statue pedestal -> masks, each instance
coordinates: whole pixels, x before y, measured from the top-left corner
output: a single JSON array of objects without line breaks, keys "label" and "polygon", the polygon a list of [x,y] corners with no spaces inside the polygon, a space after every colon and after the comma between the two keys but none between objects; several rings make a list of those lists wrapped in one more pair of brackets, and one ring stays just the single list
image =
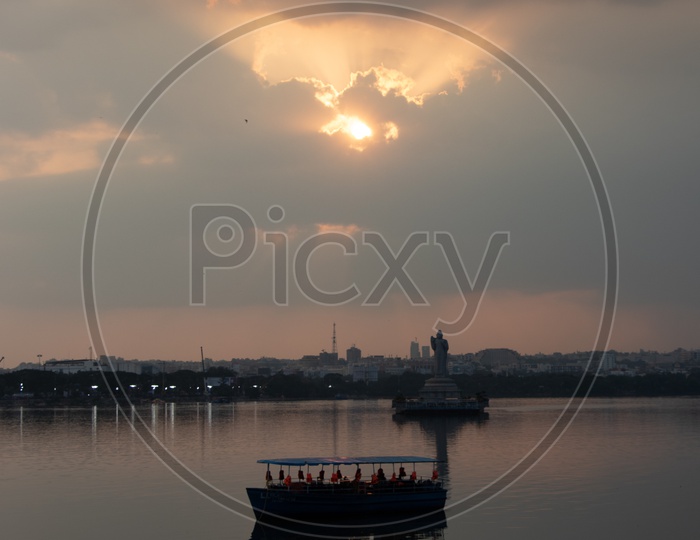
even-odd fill
[{"label": "statue pedestal", "polygon": [[417,415],[446,415],[450,414],[469,415],[481,415],[489,404],[488,398],[479,395],[475,398],[462,398],[459,388],[451,378],[444,376],[438,376],[427,380],[424,386],[419,392],[419,399],[399,397],[392,402],[392,407],[396,410],[396,414]]},{"label": "statue pedestal", "polygon": [[424,386],[419,392],[420,399],[430,402],[434,402],[443,401],[447,399],[460,399],[461,395],[459,388],[451,378],[447,377],[434,377],[427,380]]}]

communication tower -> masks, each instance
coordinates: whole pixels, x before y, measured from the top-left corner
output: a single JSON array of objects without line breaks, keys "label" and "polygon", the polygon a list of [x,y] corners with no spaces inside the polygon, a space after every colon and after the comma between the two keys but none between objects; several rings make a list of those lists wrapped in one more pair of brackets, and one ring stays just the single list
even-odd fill
[{"label": "communication tower", "polygon": [[333,323],[332,345],[332,353],[336,355],[336,359],[337,357],[337,352],[336,331],[336,325],[337,324]]}]

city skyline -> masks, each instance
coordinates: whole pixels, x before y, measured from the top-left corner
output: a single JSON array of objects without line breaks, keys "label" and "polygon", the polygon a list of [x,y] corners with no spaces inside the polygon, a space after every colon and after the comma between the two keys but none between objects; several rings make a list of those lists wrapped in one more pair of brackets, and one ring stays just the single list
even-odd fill
[{"label": "city skyline", "polygon": [[[380,354],[373,351],[364,351],[354,343],[344,350],[345,355],[340,348],[335,362],[340,361],[350,363],[381,359],[411,361],[432,361],[434,357],[431,350],[428,357],[424,354],[430,346],[421,346],[421,355],[413,358],[411,345],[415,342],[411,340],[408,352],[404,354]],[[477,350],[471,350],[449,351],[448,356],[452,358],[464,358],[491,351],[508,351],[520,357],[529,359],[540,358],[548,359],[573,357],[588,360],[593,351],[570,350],[547,353],[540,352],[527,354],[517,350],[506,348],[495,347]],[[313,359],[320,360],[322,364],[330,354],[324,348],[317,353],[308,352],[298,357],[287,356],[233,357],[212,358],[207,355],[204,359],[205,365],[244,361],[263,364],[267,361],[294,362],[301,362]],[[645,349],[629,350],[620,350],[610,349],[605,353],[611,353],[615,358],[618,354],[623,357],[652,357],[657,358],[668,357],[675,361],[682,359],[686,360],[696,358],[700,353],[700,349],[687,349],[680,347],[667,350],[649,350]],[[202,358],[191,357],[183,359],[161,358],[136,358],[124,357],[117,354],[109,356],[111,362],[163,363],[202,364]],[[38,354],[35,362],[31,359],[20,362],[19,365],[32,365],[41,366],[48,362],[67,362],[106,361],[105,357],[97,358],[92,356],[64,358],[48,357]],[[0,366],[0,371],[7,370],[7,366]]]},{"label": "city skyline", "polygon": [[[511,349],[527,354],[594,350],[602,317],[609,258],[598,200],[569,136],[537,93],[481,47],[429,25],[398,17],[338,13],[279,21],[248,32],[191,66],[158,97],[130,133],[99,206],[93,269],[96,316],[108,354],[131,358],[197,359],[201,345],[211,358],[300,356],[332,347],[331,324],[336,323],[339,351],[353,343],[378,355],[407,354],[410,338],[425,344],[440,324],[452,324],[478,304],[465,328],[447,337],[453,350]],[[101,7],[80,0],[69,5],[3,7],[0,50],[5,108],[0,111],[0,351],[5,369],[38,358],[85,358],[92,343],[82,306],[85,293],[83,239],[97,179],[113,141],[141,101],[162,77],[213,37],[295,3],[279,0],[260,6],[253,2],[159,2]],[[554,94],[581,131],[601,171],[614,216],[619,274],[618,299],[608,348],[616,350],[698,349],[700,253],[688,247],[699,231],[695,206],[700,197],[695,143],[699,114],[694,93],[700,74],[695,26],[700,7],[678,0],[643,4],[596,1],[582,5],[556,1],[524,7],[512,2],[430,2],[415,0],[400,3],[472,30],[517,59]]]}]

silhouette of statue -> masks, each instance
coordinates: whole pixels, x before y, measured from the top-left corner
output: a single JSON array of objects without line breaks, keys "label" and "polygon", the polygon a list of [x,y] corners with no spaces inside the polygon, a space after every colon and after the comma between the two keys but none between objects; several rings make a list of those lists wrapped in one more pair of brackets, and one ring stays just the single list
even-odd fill
[{"label": "silhouette of statue", "polygon": [[436,367],[436,377],[448,377],[447,364],[447,353],[449,349],[449,345],[447,340],[443,338],[442,330],[438,330],[436,336],[431,336],[430,340],[433,351],[435,351]]}]

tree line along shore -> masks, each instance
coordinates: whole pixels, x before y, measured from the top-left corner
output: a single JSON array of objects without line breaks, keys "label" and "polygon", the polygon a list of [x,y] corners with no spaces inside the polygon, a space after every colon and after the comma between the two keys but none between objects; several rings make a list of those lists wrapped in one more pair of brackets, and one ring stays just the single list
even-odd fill
[{"label": "tree line along shore", "polygon": [[[297,374],[276,373],[268,376],[260,375],[242,377],[227,368],[212,368],[205,373],[185,370],[164,374],[137,374],[122,372],[113,373],[96,371],[65,374],[36,370],[21,370],[0,374],[0,403],[11,406],[24,403],[28,406],[66,406],[113,401],[112,394],[122,400],[124,391],[131,401],[139,403],[158,399],[164,401],[214,401],[302,399],[372,399],[416,396],[429,376],[410,372],[399,375],[385,375],[372,382],[352,380],[351,376],[333,374],[312,378]],[[691,396],[700,395],[700,369],[693,369],[687,374],[661,373],[635,377],[610,376],[593,378],[593,374],[580,375],[570,374],[535,374],[520,376],[490,373],[452,376],[464,395],[470,397],[482,392],[491,398],[571,397],[578,387],[582,396],[593,383],[589,397],[622,397]]]}]

